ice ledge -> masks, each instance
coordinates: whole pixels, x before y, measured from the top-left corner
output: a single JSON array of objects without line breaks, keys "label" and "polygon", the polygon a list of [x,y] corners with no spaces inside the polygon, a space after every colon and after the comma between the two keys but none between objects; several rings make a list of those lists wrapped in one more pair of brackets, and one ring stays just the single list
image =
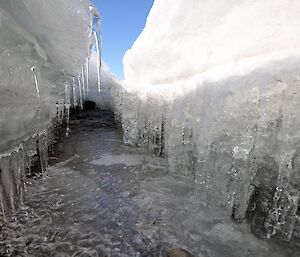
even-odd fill
[{"label": "ice ledge", "polygon": [[175,95],[186,93],[200,86],[198,85],[205,82],[212,83],[232,78],[230,77],[242,77],[256,70],[260,72],[273,73],[276,79],[275,73],[279,66],[289,65],[289,66],[300,61],[300,48],[293,48],[295,49],[284,50],[261,55],[247,58],[245,58],[237,62],[231,62],[223,65],[219,65],[211,68],[207,71],[185,77],[180,77],[172,78],[168,81],[163,81],[158,83],[146,84],[134,84],[127,80],[128,81],[119,82],[123,88],[129,92],[136,92],[138,91],[142,94],[149,92],[156,93],[161,91],[164,92],[168,91]]}]

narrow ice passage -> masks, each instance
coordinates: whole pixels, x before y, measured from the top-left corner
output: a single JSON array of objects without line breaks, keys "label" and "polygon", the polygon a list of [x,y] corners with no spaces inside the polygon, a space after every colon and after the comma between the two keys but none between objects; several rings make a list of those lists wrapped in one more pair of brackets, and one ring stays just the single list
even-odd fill
[{"label": "narrow ice passage", "polygon": [[278,257],[293,256],[293,249],[285,249],[275,243],[259,240],[251,232],[247,226],[233,223],[228,216],[221,212],[216,214],[215,210],[209,209],[199,199],[193,183],[190,177],[169,174],[167,160],[135,147],[128,147],[122,143],[122,135],[116,127],[112,112],[81,112],[74,115],[70,122],[71,134],[56,145],[55,154],[49,157],[53,165],[49,167],[47,173],[40,179],[29,179],[25,196],[27,204],[17,215],[17,219],[11,216],[11,221],[1,228],[0,243],[0,254],[10,253],[14,256],[136,256],[154,257],[164,256],[166,249],[176,246],[190,251],[196,256],[235,257],[266,256]]},{"label": "narrow ice passage", "polygon": [[[102,37],[101,16],[90,0],[1,0],[0,5],[0,256],[42,256],[161,257],[300,257],[300,18],[300,1],[282,0],[155,0],[143,30],[123,58],[125,80],[121,81],[113,75],[102,59]],[[127,19],[131,16],[121,8]]]}]

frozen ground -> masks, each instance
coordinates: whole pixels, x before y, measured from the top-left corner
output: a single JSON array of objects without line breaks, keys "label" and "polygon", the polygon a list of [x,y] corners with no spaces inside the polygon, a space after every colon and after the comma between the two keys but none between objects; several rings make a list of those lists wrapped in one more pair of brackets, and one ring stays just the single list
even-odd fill
[{"label": "frozen ground", "polygon": [[7,256],[124,256],[133,257],[137,256],[152,257],[164,256],[164,251],[170,247],[181,247],[200,257],[295,257],[300,255],[298,250],[293,243],[281,244],[268,240],[256,238],[251,232],[247,224],[236,224],[224,213],[208,207],[206,202],[201,201],[190,177],[169,174],[165,159],[149,154],[138,148],[125,146],[122,142],[122,136],[115,126],[112,114],[107,112],[98,113],[91,112],[87,114],[81,113],[71,121],[72,134],[56,145],[56,153],[49,158],[56,164],[48,169],[44,176],[36,180],[32,179],[27,182],[25,195],[26,203],[15,217],[11,217],[5,222],[1,221],[0,256]]}]

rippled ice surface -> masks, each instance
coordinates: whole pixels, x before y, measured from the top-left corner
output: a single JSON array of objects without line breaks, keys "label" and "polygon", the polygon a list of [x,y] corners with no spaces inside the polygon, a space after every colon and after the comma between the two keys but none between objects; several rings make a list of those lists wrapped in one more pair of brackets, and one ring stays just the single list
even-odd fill
[{"label": "rippled ice surface", "polygon": [[187,249],[196,256],[211,257],[248,257],[255,256],[264,257],[299,256],[287,245],[283,248],[272,242],[256,238],[250,231],[246,224],[235,224],[225,214],[207,208],[205,204],[199,201],[191,179],[168,174],[166,160],[147,153],[139,149],[127,147],[122,144],[120,132],[115,128],[112,113],[90,113],[85,117],[73,120],[72,133],[56,146],[56,164],[48,169],[47,173],[40,179],[28,181],[26,193],[26,204],[16,216],[8,218],[7,222],[1,221],[0,256],[124,256],[133,257],[137,256],[154,257],[164,256],[165,249],[176,246]]}]

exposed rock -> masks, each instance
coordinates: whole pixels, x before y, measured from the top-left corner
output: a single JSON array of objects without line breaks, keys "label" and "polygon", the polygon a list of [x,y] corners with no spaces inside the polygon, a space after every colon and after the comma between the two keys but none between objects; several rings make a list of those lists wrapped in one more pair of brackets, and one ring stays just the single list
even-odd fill
[{"label": "exposed rock", "polygon": [[168,250],[166,254],[166,257],[193,257],[193,255],[189,252],[186,250],[179,248],[174,248],[169,250]]}]

